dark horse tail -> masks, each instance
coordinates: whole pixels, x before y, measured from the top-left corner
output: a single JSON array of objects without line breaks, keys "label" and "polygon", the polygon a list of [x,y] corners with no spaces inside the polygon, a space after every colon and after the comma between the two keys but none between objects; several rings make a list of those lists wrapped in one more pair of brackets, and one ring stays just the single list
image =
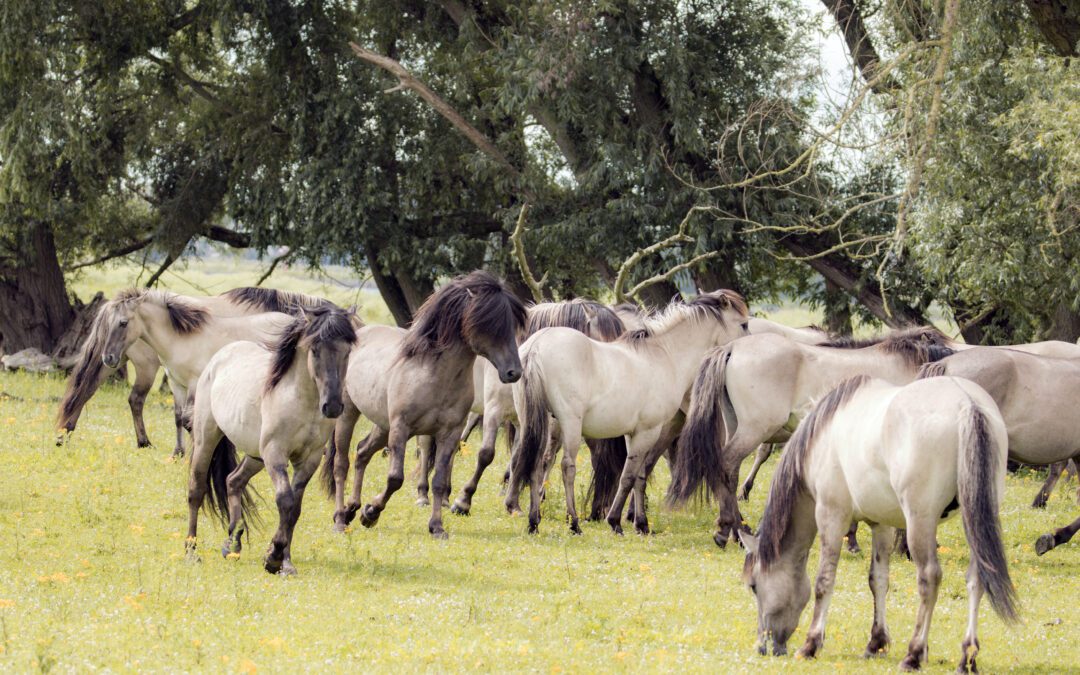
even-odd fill
[{"label": "dark horse tail", "polygon": [[999,515],[999,495],[997,487],[1001,479],[998,473],[1005,468],[998,463],[998,453],[1004,453],[991,436],[987,416],[973,401],[960,426],[960,454],[958,464],[958,493],[965,533],[978,579],[989,597],[992,607],[1003,620],[1010,622],[1017,620],[1016,593],[1009,575],[1003,544]]},{"label": "dark horse tail", "polygon": [[605,519],[617,492],[621,475],[627,458],[627,449],[624,437],[588,440],[591,461],[593,472],[586,496],[586,501],[591,503],[588,521],[600,521]]},{"label": "dark horse tail", "polygon": [[[235,447],[227,437],[222,436],[213,452],[207,475],[207,494],[209,498],[206,503],[212,513],[220,519],[224,527],[228,529],[229,521],[229,512],[227,478],[238,466]],[[255,503],[250,488],[246,485],[241,496],[241,509],[244,520],[249,523],[256,518]]]},{"label": "dark horse tail", "polygon": [[731,354],[731,345],[721,349],[710,352],[703,361],[691,391],[690,405],[677,447],[677,452],[672,472],[672,480],[667,497],[668,503],[673,506],[685,504],[698,490],[704,481],[714,495],[726,478],[722,454],[725,430],[724,417],[734,420],[734,415],[725,387],[726,367]]},{"label": "dark horse tail", "polygon": [[546,403],[543,385],[535,358],[530,354],[525,357],[521,382],[524,393],[524,402],[523,419],[519,420],[520,427],[517,449],[512,455],[511,483],[508,489],[510,495],[519,493],[524,485],[529,484],[540,463],[549,439],[550,417]]}]

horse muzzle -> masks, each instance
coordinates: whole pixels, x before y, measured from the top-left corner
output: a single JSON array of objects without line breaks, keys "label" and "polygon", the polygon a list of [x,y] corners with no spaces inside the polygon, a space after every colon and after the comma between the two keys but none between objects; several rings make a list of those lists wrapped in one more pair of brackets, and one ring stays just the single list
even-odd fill
[{"label": "horse muzzle", "polygon": [[107,354],[103,354],[102,359],[104,365],[110,368],[115,368],[118,366],[120,359],[118,355],[106,353]]},{"label": "horse muzzle", "polygon": [[500,381],[505,384],[517,382],[521,377],[522,372],[520,367],[516,368],[501,369],[499,372]]},{"label": "horse muzzle", "polygon": [[340,400],[328,401],[321,404],[321,412],[323,416],[330,419],[334,419],[340,416],[343,411],[343,404]]}]

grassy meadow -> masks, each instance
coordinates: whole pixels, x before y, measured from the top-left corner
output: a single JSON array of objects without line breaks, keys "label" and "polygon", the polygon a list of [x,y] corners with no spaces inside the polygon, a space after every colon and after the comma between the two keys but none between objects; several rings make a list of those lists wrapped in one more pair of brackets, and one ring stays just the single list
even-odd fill
[{"label": "grassy meadow", "polygon": [[[376,528],[335,535],[330,529],[331,505],[316,488],[309,490],[293,544],[298,576],[281,579],[264,573],[260,560],[277,517],[270,500],[261,510],[266,519],[238,560],[224,560],[217,551],[225,533],[208,514],[200,520],[200,564],[184,560],[187,463],[171,463],[172,416],[169,396],[154,391],[145,410],[154,449],[136,450],[123,388],[109,385],[92,400],[68,446],[56,448],[53,419],[64,382],[53,376],[0,374],[0,527],[0,671],[56,670],[282,672],[301,670],[555,672],[679,671],[718,672],[767,670],[893,672],[904,652],[917,605],[913,567],[894,557],[889,605],[893,652],[869,663],[860,658],[872,618],[867,557],[843,554],[825,648],[819,660],[804,663],[756,655],[754,599],[741,583],[742,552],[716,549],[710,538],[713,509],[704,505],[673,513],[659,506],[669,477],[663,461],[649,493],[655,535],[615,537],[601,524],[583,523],[584,536],[572,537],[563,522],[562,481],[552,480],[539,536],[527,536],[525,519],[504,514],[496,482],[506,457],[504,446],[477,494],[471,518],[446,515],[450,541],[433,541],[426,532],[427,510],[414,506],[411,482],[393,499]],[[1031,546],[1038,535],[1075,517],[1074,484],[1059,490],[1044,513],[1028,508],[1039,476],[1010,477],[1003,516],[1011,569],[1022,603],[1023,623],[1009,629],[983,603],[980,664],[985,672],[1067,671],[1080,661],[1078,588],[1080,546],[1077,542],[1037,559]],[[967,557],[959,518],[939,530],[945,578],[932,628],[930,671],[954,668],[966,617],[964,573]],[[475,459],[476,437],[458,458],[455,486],[461,486]],[[384,483],[386,459],[374,459],[366,495]],[[753,523],[760,516],[766,491],[760,486],[745,511]],[[578,479],[580,498],[588,477],[588,456],[583,450]],[[263,496],[272,494],[265,472],[253,481]],[[809,610],[790,645],[798,647],[809,620]],[[770,461],[758,486],[766,485],[776,461]]]}]

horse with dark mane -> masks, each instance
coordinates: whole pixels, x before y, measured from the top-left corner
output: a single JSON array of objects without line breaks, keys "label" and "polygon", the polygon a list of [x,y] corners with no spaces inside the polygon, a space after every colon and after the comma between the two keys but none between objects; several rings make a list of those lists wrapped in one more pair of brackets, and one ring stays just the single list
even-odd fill
[{"label": "horse with dark mane", "polygon": [[[278,312],[296,315],[301,309],[333,305],[329,300],[296,292],[251,287],[234,289],[220,295],[204,297],[169,294],[172,316],[178,320],[173,324],[178,330],[186,326],[196,328],[195,322],[183,318],[185,307],[203,311],[218,317],[248,316],[269,312]],[[83,409],[101,385],[116,369],[105,364],[101,354],[110,324],[115,318],[116,304],[106,303],[91,325],[91,330],[69,378],[56,423],[65,433],[58,437],[57,444],[62,445],[67,435],[73,432]],[[134,368],[135,378],[128,400],[135,428],[138,448],[150,446],[142,413],[145,401],[162,363],[153,347],[140,338],[126,350],[125,355]],[[176,424],[176,455],[183,455],[183,435],[181,423],[185,393],[170,377],[174,395],[174,413]],[[142,291],[130,290],[121,293],[113,300],[132,299],[141,295]]]},{"label": "horse with dark mane", "polygon": [[967,630],[961,644],[960,672],[975,671],[979,645],[976,631],[980,598],[986,593],[995,611],[1008,622],[1017,618],[1015,593],[1009,576],[998,511],[1003,497],[1007,444],[1005,424],[992,398],[980,386],[962,378],[943,377],[920,380],[901,386],[857,375],[826,394],[799,424],[776,470],[757,537],[738,531],[747,552],[743,578],[757,599],[759,652],[765,655],[770,639],[774,655],[786,654],[788,642],[812,593],[806,566],[814,539],[820,533],[820,562],[816,579],[813,615],[799,658],[814,658],[824,645],[827,612],[833,592],[843,534],[852,520],[870,522],[873,533],[870,585],[875,604],[867,657],[887,652],[890,639],[885,619],[888,567],[896,527],[908,527],[920,598],[913,635],[900,668],[918,670],[927,660],[929,630],[942,573],[937,556],[936,531],[940,520],[959,510],[971,554],[967,575],[969,597]]},{"label": "horse with dark mane", "polygon": [[707,355],[694,381],[686,423],[680,437],[668,500],[676,505],[689,499],[704,481],[721,504],[714,541],[722,548],[743,520],[735,496],[740,463],[762,443],[785,441],[815,400],[847,378],[865,374],[900,385],[915,380],[920,365],[953,354],[949,339],[934,328],[916,328],[896,332],[869,341],[841,338],[818,345],[802,344],[774,334],[750,335]]},{"label": "horse with dark mane", "polygon": [[[193,443],[188,493],[189,519],[187,550],[195,554],[198,512],[208,493],[211,497],[210,503],[229,530],[222,555],[240,554],[242,533],[246,528],[245,516],[253,506],[246,489],[251,478],[266,467],[273,483],[280,521],[264,561],[266,571],[292,575],[291,542],[307,483],[317,469],[337,418],[344,408],[343,386],[349,355],[357,339],[355,325],[360,321],[351,313],[331,306],[306,310],[266,344],[244,341],[233,342],[218,351],[203,370],[194,404]],[[290,483],[287,468],[293,466],[293,478]],[[236,451],[243,453],[242,462],[236,462]]]},{"label": "horse with dark mane", "polygon": [[[374,325],[359,330],[357,348],[352,352],[346,384],[347,396],[344,414],[339,418],[323,475],[335,496],[334,528],[342,531],[359,510],[361,523],[367,527],[375,526],[390,497],[402,486],[405,443],[415,435],[433,436],[435,448],[432,513],[428,529],[434,537],[447,537],[442,521],[442,502],[449,498],[451,465],[474,394],[472,378],[477,355],[491,362],[503,382],[514,382],[522,375],[516,340],[525,323],[525,306],[499,279],[486,272],[478,271],[454,279],[430,296],[418,312],[410,330]],[[373,455],[388,446],[391,458],[385,490],[360,510],[364,470]],[[373,429],[357,448],[354,488],[348,503],[344,499],[352,432],[361,413],[373,423]]]}]

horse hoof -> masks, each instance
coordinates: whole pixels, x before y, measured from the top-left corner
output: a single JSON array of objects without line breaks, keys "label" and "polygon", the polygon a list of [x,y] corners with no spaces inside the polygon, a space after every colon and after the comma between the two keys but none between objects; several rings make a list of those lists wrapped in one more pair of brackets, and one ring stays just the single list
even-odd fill
[{"label": "horse hoof", "polygon": [[1056,547],[1054,536],[1055,535],[1047,533],[1039,537],[1035,544],[1035,548],[1037,555],[1041,556]]},{"label": "horse hoof", "polygon": [[297,570],[289,560],[285,560],[282,564],[277,574],[281,576],[293,576],[297,574]]},{"label": "horse hoof", "polygon": [[436,540],[448,540],[449,536],[447,532],[441,528],[436,529],[432,528],[429,528],[432,538]]},{"label": "horse hoof", "polygon": [[184,448],[175,448],[171,456],[175,459],[182,459],[185,454]]},{"label": "horse hoof", "polygon": [[141,440],[137,442],[137,447],[140,449],[152,447],[152,443],[148,440]]},{"label": "horse hoof", "polygon": [[918,657],[909,653],[900,664],[900,671],[909,672],[920,670],[921,665]]},{"label": "horse hoof", "polygon": [[728,540],[727,536],[719,532],[715,532],[713,537],[713,541],[718,547],[722,549],[726,549],[726,545]]},{"label": "horse hoof", "polygon": [[426,497],[418,497],[416,501],[416,506],[421,507],[426,507],[430,505],[430,500]]},{"label": "horse hoof", "polygon": [[847,549],[849,553],[857,555],[863,553],[861,548],[856,542],[855,544],[849,545]]},{"label": "horse hoof", "polygon": [[1041,509],[1045,508],[1048,502],[1048,495],[1041,493],[1037,495],[1032,504],[1032,508]]},{"label": "horse hoof", "polygon": [[380,514],[372,505],[365,505],[360,513],[360,521],[363,526],[367,528],[370,528],[377,524]]},{"label": "horse hoof", "polygon": [[332,532],[336,534],[343,534],[346,532],[347,526],[342,520],[335,519],[332,525]]},{"label": "horse hoof", "polygon": [[466,516],[470,516],[470,506],[464,506],[456,501],[450,509],[451,513],[458,515]]},{"label": "horse hoof", "polygon": [[642,525],[636,523],[635,528],[636,533],[640,535],[646,536],[650,534],[650,527],[646,524]]},{"label": "horse hoof", "polygon": [[536,519],[530,518],[529,522],[528,531],[529,534],[538,534],[539,521],[540,522],[539,518]]},{"label": "horse hoof", "polygon": [[283,561],[270,558],[266,558],[264,561],[264,569],[271,574],[276,574],[283,570]]},{"label": "horse hoof", "polygon": [[[348,506],[340,516],[340,521],[343,526],[348,526],[354,519],[359,508],[358,506]],[[338,515],[335,513],[335,521],[338,521]]]},{"label": "horse hoof", "polygon": [[569,528],[572,535],[581,535],[582,531],[578,522],[576,521],[572,521]]}]

